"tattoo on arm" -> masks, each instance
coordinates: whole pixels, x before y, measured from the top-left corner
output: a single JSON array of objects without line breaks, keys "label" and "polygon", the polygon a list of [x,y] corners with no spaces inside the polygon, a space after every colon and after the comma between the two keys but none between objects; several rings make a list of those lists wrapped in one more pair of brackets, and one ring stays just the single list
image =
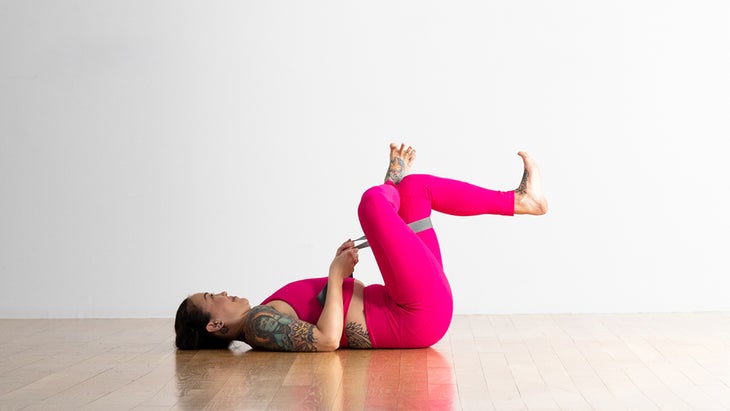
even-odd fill
[{"label": "tattoo on arm", "polygon": [[526,192],[526,188],[527,182],[529,178],[529,172],[526,170],[524,170],[522,180],[519,186],[515,191],[515,192],[519,194],[523,194]]},{"label": "tattoo on arm", "polygon": [[372,348],[370,337],[368,331],[364,329],[360,323],[352,322],[346,324],[345,329],[346,336],[348,343],[349,348],[362,349],[368,349]]},{"label": "tattoo on arm", "polygon": [[244,327],[245,340],[251,347],[273,351],[317,351],[314,335],[314,325],[282,314],[270,306],[258,306],[251,309],[246,320]]}]

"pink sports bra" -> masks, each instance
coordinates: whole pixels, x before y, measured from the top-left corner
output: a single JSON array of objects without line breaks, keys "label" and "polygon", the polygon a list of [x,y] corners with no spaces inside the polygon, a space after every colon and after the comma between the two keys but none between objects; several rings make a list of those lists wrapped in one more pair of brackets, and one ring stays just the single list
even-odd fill
[{"label": "pink sports bra", "polygon": [[[280,300],[289,304],[295,311],[299,319],[316,325],[323,310],[322,306],[316,298],[319,293],[327,283],[328,277],[313,278],[296,281],[288,284],[279,289],[261,303],[263,305],[275,300]],[[343,283],[343,298],[344,316],[343,320],[345,324],[350,302],[353,294],[354,282],[354,278],[346,278]],[[340,347],[344,348],[348,346],[343,327],[343,332],[340,342]]]}]

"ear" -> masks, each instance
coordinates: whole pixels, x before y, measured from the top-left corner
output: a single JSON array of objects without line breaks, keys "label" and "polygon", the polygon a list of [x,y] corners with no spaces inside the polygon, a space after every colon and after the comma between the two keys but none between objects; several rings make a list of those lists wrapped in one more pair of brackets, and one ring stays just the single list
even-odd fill
[{"label": "ear", "polygon": [[224,323],[221,321],[214,321],[212,320],[207,324],[206,329],[208,332],[213,333],[218,331],[222,328],[224,327]]}]

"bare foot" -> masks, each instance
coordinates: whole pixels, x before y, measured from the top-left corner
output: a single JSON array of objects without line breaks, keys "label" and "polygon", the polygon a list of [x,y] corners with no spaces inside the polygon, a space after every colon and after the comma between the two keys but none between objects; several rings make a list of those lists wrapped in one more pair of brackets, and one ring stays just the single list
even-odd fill
[{"label": "bare foot", "polygon": [[542,181],[540,171],[534,159],[525,152],[519,152],[518,155],[523,158],[524,166],[524,171],[522,180],[519,186],[515,191],[515,214],[521,214],[542,215],[546,213],[548,209],[548,204],[546,199],[542,192]]},{"label": "bare foot", "polygon": [[416,156],[416,150],[409,146],[407,147],[402,143],[399,148],[396,144],[392,143],[390,145],[390,163],[385,177],[385,181],[389,180],[396,184],[398,184],[407,174]]}]

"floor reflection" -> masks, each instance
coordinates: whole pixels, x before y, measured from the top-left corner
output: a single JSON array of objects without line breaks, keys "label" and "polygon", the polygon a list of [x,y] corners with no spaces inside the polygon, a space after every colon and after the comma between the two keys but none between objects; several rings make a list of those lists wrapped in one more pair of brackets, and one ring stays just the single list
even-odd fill
[{"label": "floor reflection", "polygon": [[395,350],[341,350],[331,353],[289,353],[254,351],[250,350],[243,351],[239,349],[229,351],[177,351],[176,356],[176,380],[179,396],[178,406],[183,409],[198,410],[203,408],[294,409],[452,409],[455,398],[455,382],[451,364],[437,349]]},{"label": "floor reflection", "polygon": [[393,350],[343,351],[343,370],[342,389],[344,400],[342,409],[432,409],[447,410],[453,408],[455,393],[455,382],[451,365],[440,352],[432,348],[412,350]]}]

